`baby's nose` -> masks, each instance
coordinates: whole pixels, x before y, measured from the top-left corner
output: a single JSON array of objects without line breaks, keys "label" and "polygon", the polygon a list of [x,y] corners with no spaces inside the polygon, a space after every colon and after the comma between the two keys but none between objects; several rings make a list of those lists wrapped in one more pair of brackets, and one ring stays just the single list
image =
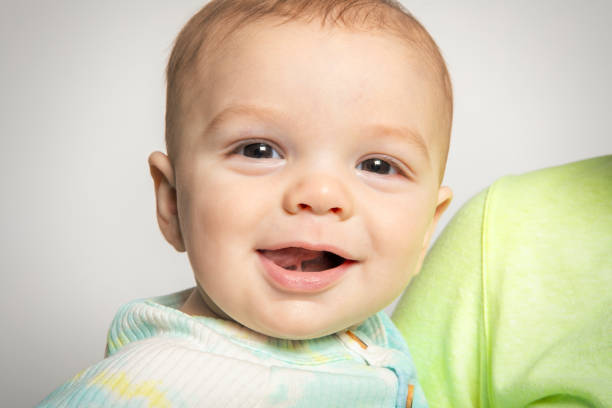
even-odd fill
[{"label": "baby's nose", "polygon": [[297,214],[301,211],[310,211],[314,214],[318,215],[335,214],[339,216],[340,220],[345,220],[349,218],[353,215],[353,200],[350,193],[344,184],[337,178],[324,174],[320,173],[306,176],[299,179],[288,188],[284,196],[283,206],[288,213],[293,214]]}]

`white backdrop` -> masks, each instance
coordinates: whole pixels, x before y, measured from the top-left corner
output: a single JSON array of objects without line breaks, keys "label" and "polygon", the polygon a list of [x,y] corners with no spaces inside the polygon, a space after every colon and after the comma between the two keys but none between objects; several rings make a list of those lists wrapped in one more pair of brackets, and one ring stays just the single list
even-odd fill
[{"label": "white backdrop", "polygon": [[[156,223],[153,189],[146,160],[150,151],[163,150],[164,70],[173,40],[183,23],[204,4],[199,0],[167,1],[3,0],[0,16],[0,184],[2,195],[0,210],[2,313],[0,407],[32,407],[59,384],[103,356],[107,328],[118,306],[132,299],[165,294],[193,285],[188,259],[165,243]],[[608,1],[549,0],[504,2],[425,0],[404,2],[431,32],[445,54],[454,83],[456,106],[452,144],[445,182],[455,190],[455,199],[442,221],[444,225],[463,202],[501,176],[612,153],[612,134],[608,125],[612,111],[612,25],[612,3]]]}]

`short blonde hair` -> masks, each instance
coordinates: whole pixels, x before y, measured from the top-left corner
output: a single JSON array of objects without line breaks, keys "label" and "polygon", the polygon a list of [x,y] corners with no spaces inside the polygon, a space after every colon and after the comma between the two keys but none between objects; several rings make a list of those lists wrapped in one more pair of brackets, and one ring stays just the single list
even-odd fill
[{"label": "short blonde hair", "polygon": [[441,127],[444,137],[441,174],[443,174],[447,157],[452,121],[453,107],[452,86],[446,65],[438,47],[427,31],[398,1],[392,0],[212,0],[193,16],[182,29],[176,39],[167,65],[167,88],[165,138],[168,155],[173,165],[178,152],[178,143],[181,131],[181,115],[184,104],[185,90],[191,83],[200,63],[205,64],[208,53],[212,53],[230,35],[246,25],[269,17],[284,18],[281,24],[293,21],[302,21],[311,22],[315,17],[319,19],[323,28],[330,20],[332,26],[352,30],[374,30],[392,33],[408,43],[430,67],[445,103],[440,107],[445,119]]}]

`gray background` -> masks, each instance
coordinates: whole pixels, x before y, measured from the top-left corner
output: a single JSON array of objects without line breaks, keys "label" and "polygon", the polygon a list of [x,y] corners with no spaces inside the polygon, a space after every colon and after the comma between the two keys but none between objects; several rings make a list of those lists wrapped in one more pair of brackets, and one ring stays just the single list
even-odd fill
[{"label": "gray background", "polygon": [[[0,18],[0,186],[2,190],[0,213],[2,312],[0,407],[31,407],[66,379],[103,357],[107,328],[118,306],[135,298],[166,294],[193,285],[186,254],[176,253],[163,239],[155,220],[154,194],[146,160],[150,151],[163,149],[164,69],[175,35],[188,18],[203,5],[201,1],[133,1],[22,0],[2,3]],[[608,124],[612,109],[612,27],[612,3],[608,1],[579,1],[525,0],[509,2],[426,0],[403,3],[426,25],[443,50],[454,82],[456,105],[453,138],[445,183],[453,187],[456,198],[441,223],[445,224],[462,203],[500,176],[612,153],[612,136]]]}]

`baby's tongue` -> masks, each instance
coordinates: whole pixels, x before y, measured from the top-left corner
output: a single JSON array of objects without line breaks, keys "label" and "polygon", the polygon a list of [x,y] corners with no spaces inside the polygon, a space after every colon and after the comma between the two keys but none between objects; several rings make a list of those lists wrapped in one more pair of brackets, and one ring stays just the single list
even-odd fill
[{"label": "baby's tongue", "polygon": [[261,251],[263,255],[278,265],[288,270],[311,271],[318,271],[330,268],[330,263],[326,252],[320,251],[313,251],[302,248],[294,247],[289,247],[277,250],[263,250]]}]

